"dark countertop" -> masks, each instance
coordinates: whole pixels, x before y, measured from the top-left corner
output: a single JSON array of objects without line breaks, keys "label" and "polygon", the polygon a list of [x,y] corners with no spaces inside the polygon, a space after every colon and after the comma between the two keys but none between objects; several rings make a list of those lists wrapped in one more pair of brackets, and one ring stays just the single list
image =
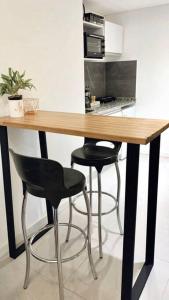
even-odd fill
[{"label": "dark countertop", "polygon": [[94,107],[93,106],[92,111],[86,111],[87,114],[100,114],[98,115],[105,114],[107,115],[115,113],[119,111],[127,108],[132,106],[136,104],[136,99],[133,97],[117,97],[117,100],[106,103],[100,104],[100,106]]}]

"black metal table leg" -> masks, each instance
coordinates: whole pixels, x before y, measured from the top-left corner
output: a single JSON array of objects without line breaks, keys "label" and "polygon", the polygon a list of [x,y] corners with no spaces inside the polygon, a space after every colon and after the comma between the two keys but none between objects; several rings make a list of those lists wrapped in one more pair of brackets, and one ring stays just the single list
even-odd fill
[{"label": "black metal table leg", "polygon": [[[147,223],[146,250],[145,262],[135,283],[132,289],[133,279],[134,255],[135,231],[136,219],[137,191],[138,175],[138,152],[133,153],[133,162],[136,168],[132,169],[132,156],[133,146],[128,145],[128,153],[126,175],[126,191],[125,214],[124,243],[123,248],[123,258],[122,281],[122,285],[121,300],[138,300],[143,290],[153,266],[154,262],[155,237],[156,225],[157,200],[158,182],[159,163],[160,143],[160,136],[153,140],[150,144],[149,171],[148,198]],[[134,180],[134,184],[132,188],[136,191],[132,193],[130,189],[127,185],[131,185],[134,178]],[[130,173],[131,169],[133,177],[130,179]],[[134,201],[134,203],[129,203]]]},{"label": "black metal table leg", "polygon": [[5,201],[6,211],[7,227],[9,246],[9,251],[10,257],[15,258],[16,256],[16,247],[15,234],[14,217],[13,208],[12,195],[10,166],[9,156],[8,145],[8,139],[7,128],[3,126],[0,126],[0,139],[1,149],[2,169],[3,175],[4,191]]},{"label": "black metal table leg", "polygon": [[125,208],[124,231],[123,254],[122,277],[122,281],[121,300],[132,300],[132,293],[133,271],[134,259],[135,237],[136,218],[137,202],[137,195],[138,181],[139,159],[139,145],[129,144],[127,146],[127,155],[126,176],[126,180],[125,203]]},{"label": "black metal table leg", "polygon": [[[39,131],[39,139],[40,145],[41,157],[44,158],[48,158],[47,144],[46,137],[46,133],[42,131]],[[48,218],[48,224],[52,224],[53,222],[53,211],[52,206],[51,206],[49,201],[46,201],[47,214]]]},{"label": "black metal table leg", "polygon": [[154,264],[155,237],[156,225],[157,200],[158,182],[159,165],[160,143],[160,136],[154,140],[150,143],[150,147],[149,168],[149,173],[148,194],[148,198],[147,221],[147,226],[146,245],[146,249],[145,262],[135,283],[133,289],[132,296],[132,300],[136,300],[139,299],[142,292],[149,276]]},{"label": "black metal table leg", "polygon": [[149,177],[148,196],[148,200],[147,221],[147,227],[146,248],[146,255],[145,264],[148,265],[153,265],[154,263],[155,238],[156,226],[157,201],[158,185],[159,162],[160,146],[160,135],[159,137],[152,141],[150,145],[150,149],[149,170]]}]

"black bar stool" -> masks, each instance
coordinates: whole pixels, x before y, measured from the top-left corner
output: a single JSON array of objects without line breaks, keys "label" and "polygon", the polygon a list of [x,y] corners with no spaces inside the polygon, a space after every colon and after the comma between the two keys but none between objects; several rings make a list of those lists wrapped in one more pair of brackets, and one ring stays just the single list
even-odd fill
[{"label": "black bar stool", "polygon": [[[98,216],[98,225],[99,247],[99,254],[101,259],[103,257],[102,246],[102,239],[101,220],[101,216],[106,215],[116,210],[117,214],[117,218],[120,232],[121,236],[123,233],[120,217],[119,209],[120,191],[121,180],[120,179],[120,173],[118,163],[118,154],[121,147],[121,142],[110,142],[114,145],[114,149],[106,146],[102,146],[97,143],[104,141],[100,140],[94,139],[89,138],[85,138],[83,147],[77,149],[72,152],[71,157],[71,166],[73,169],[74,163],[84,166],[89,166],[89,189],[88,193],[90,194],[90,206],[92,211],[92,193],[98,193],[98,213],[91,213],[92,216]],[[117,177],[117,195],[116,197],[106,192],[103,192],[101,186],[101,172],[103,167],[111,164],[115,164],[116,171]],[[102,213],[102,194],[109,196],[115,201],[115,206],[110,210]],[[98,185],[98,191],[92,191],[92,167],[95,167],[97,171]],[[76,197],[75,201],[70,201],[69,206],[70,204],[70,216],[69,223],[71,226],[72,219],[72,206],[77,211],[82,214],[86,215],[89,213],[79,210],[75,204],[77,197]],[[70,240],[69,239],[71,227],[69,225],[68,229],[66,241]]]},{"label": "black bar stool", "polygon": [[[64,294],[62,272],[62,263],[69,261],[79,256],[86,247],[88,248],[88,255],[91,268],[94,279],[97,279],[97,277],[91,253],[91,217],[90,206],[87,194],[85,190],[85,177],[81,172],[68,168],[63,168],[62,165],[55,161],[47,159],[29,157],[17,154],[14,151],[10,150],[18,173],[23,182],[24,189],[23,190],[23,199],[21,219],[26,252],[26,271],[24,284],[24,288],[27,289],[30,271],[30,256],[31,254],[37,259],[43,262],[53,263],[57,263],[58,269],[59,290],[60,300],[64,300]],[[34,196],[47,199],[52,205],[54,212],[54,224],[50,224],[44,227],[33,235],[29,240],[26,228],[26,215],[27,193],[34,195]],[[76,195],[82,191],[85,199],[88,216],[87,234],[80,228],[72,224],[63,223],[61,224],[58,223],[58,212],[57,214],[58,207],[62,199]],[[59,231],[58,229],[59,225],[72,227],[80,231],[84,237],[85,240],[83,248],[73,256],[62,259],[61,254],[59,240]],[[39,233],[53,227],[54,227],[55,247],[55,257],[52,259],[40,257],[32,248],[32,244],[34,240]]]}]

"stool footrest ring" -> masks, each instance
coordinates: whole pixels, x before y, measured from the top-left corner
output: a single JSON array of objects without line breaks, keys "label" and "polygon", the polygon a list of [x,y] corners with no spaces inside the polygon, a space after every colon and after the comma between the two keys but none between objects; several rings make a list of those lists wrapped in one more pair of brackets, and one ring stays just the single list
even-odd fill
[{"label": "stool footrest ring", "polygon": [[[109,211],[103,212],[101,214],[102,216],[107,215],[111,213],[117,209],[118,205],[116,197],[112,195],[109,193],[103,191],[100,193],[106,195],[110,197],[114,200],[115,204],[115,206],[111,209]],[[72,202],[72,205],[77,212],[83,214],[83,215],[87,215],[87,212],[81,210],[77,208],[77,205],[76,207],[75,203],[77,199],[78,198],[82,196],[82,194],[79,194],[79,196],[78,194]],[[91,213],[91,216],[98,216],[98,213]],[[92,189],[92,193],[94,193],[98,194],[98,191],[93,191]],[[89,194],[90,194],[90,191],[85,191]]]},{"label": "stool footrest ring", "polygon": [[[42,262],[49,263],[57,263],[57,258],[49,259],[51,258],[44,258],[40,256],[33,250],[32,245],[33,242],[37,235],[47,229],[54,227],[54,225],[52,224],[48,224],[50,225],[47,225],[42,228],[37,232],[33,235],[32,236],[29,241],[30,252],[32,256]],[[84,243],[82,248],[75,254],[69,257],[64,258],[60,261],[63,263],[70,261],[74,259],[80,255],[85,249],[87,244],[87,240],[88,240],[86,233],[79,227],[73,224],[69,225],[68,223],[59,223],[59,226],[68,226],[68,225],[77,230],[83,235],[84,239]]]}]

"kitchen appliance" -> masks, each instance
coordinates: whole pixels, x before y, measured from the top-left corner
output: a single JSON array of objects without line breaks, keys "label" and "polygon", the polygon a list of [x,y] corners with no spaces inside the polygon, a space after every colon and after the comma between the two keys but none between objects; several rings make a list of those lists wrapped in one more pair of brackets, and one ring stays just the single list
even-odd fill
[{"label": "kitchen appliance", "polygon": [[100,59],[104,57],[105,55],[105,41],[104,36],[93,34],[89,34],[91,33],[84,32],[84,57],[87,58],[98,58]]},{"label": "kitchen appliance", "polygon": [[116,99],[116,97],[112,96],[103,96],[101,97],[97,97],[97,101],[100,101],[100,103],[108,103],[109,102],[117,100]]},{"label": "kitchen appliance", "polygon": [[99,15],[97,15],[93,13],[85,13],[84,16],[85,21],[92,23],[98,24],[99,25],[103,25],[104,23],[104,17],[103,17]]}]

